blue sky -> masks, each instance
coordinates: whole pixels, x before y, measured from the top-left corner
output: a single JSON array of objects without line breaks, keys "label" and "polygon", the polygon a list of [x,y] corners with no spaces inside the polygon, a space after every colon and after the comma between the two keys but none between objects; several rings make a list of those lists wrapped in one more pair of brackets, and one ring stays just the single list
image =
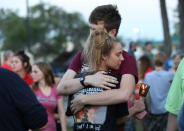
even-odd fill
[{"label": "blue sky", "polygon": [[[124,40],[125,39],[127,40],[131,39],[135,40],[139,38],[151,40],[161,40],[163,39],[162,20],[161,22],[160,7],[159,0],[100,0],[96,1],[92,0],[29,0],[29,5],[34,5],[40,2],[40,1],[52,4],[61,7],[65,10],[69,12],[73,12],[76,11],[81,13],[86,22],[90,13],[96,6],[106,4],[115,4],[117,5],[119,10],[122,17],[122,22],[120,27],[119,36],[122,36]],[[24,16],[26,13],[26,8],[25,6],[26,0],[6,0],[2,1],[1,0],[0,8],[7,8],[20,11],[19,12],[19,14]],[[173,32],[173,26],[178,20],[175,16],[174,10],[176,9],[177,4],[177,0],[166,0],[170,25],[171,33]]]}]

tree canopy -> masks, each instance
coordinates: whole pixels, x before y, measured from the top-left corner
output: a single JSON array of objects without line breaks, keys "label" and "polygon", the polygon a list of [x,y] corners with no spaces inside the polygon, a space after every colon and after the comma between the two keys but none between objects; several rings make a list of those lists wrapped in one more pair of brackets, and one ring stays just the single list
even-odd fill
[{"label": "tree canopy", "polygon": [[80,14],[76,12],[72,13],[68,13],[61,8],[51,5],[41,3],[30,8],[29,19],[29,28],[30,26],[29,35],[29,39],[30,47],[26,43],[26,36],[27,32],[26,23],[27,18],[19,16],[17,12],[9,10],[5,10],[1,9],[0,12],[0,41],[2,45],[2,50],[10,49],[14,51],[21,49],[25,49],[30,48],[31,53],[32,53],[37,57],[42,56],[40,57],[55,56],[61,52],[66,50],[66,43],[69,41],[74,43],[74,49],[81,49],[81,43],[86,40],[89,31],[88,26]]}]

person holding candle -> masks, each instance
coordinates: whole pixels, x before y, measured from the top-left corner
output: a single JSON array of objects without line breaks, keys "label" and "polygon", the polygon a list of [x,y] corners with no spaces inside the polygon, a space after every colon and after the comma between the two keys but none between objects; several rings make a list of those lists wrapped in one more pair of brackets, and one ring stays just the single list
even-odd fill
[{"label": "person holding candle", "polygon": [[168,113],[167,110],[165,110],[164,106],[166,102],[166,100],[170,87],[171,83],[173,79],[174,75],[172,72],[166,71],[164,70],[166,57],[164,53],[159,53],[154,56],[155,68],[156,69],[152,72],[148,73],[145,77],[144,83],[149,85],[150,87],[149,93],[146,98],[146,102],[148,106],[149,117],[147,117],[146,124],[147,131],[152,131],[161,130],[166,131]]}]

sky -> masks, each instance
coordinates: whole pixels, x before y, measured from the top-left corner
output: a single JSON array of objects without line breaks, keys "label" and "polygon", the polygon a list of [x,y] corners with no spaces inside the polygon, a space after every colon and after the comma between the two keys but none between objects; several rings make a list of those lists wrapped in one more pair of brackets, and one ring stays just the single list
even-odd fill
[{"label": "sky", "polygon": [[[117,6],[122,18],[121,26],[120,27],[119,34],[117,34],[125,40],[135,40],[139,39],[156,40],[163,40],[163,35],[162,22],[161,17],[159,0],[29,0],[29,5],[31,6],[36,4],[40,2],[43,2],[48,3],[52,5],[56,5],[62,8],[68,12],[80,12],[86,22],[88,22],[88,18],[90,14],[91,11],[96,7],[100,5],[109,4],[113,4],[117,5]],[[16,10],[18,11],[20,15],[25,16],[26,14],[26,0],[4,0],[0,2],[0,8]],[[178,20],[176,16],[177,14],[173,11],[176,9],[177,5],[177,0],[166,0],[167,9],[168,13],[169,23],[171,33],[173,33],[173,29],[174,25]]]}]

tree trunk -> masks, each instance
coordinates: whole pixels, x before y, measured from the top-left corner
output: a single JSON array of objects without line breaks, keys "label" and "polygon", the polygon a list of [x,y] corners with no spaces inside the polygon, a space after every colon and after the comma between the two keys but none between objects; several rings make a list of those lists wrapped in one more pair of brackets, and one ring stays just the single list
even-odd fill
[{"label": "tree trunk", "polygon": [[171,40],[169,28],[169,23],[167,13],[166,7],[166,3],[165,0],[160,0],[160,4],[161,12],[162,20],[164,35],[164,50],[168,58],[170,57],[171,53],[171,41],[169,40]]},{"label": "tree trunk", "polygon": [[184,0],[179,0],[178,4],[179,14],[179,30],[180,44],[180,48],[184,53]]}]

